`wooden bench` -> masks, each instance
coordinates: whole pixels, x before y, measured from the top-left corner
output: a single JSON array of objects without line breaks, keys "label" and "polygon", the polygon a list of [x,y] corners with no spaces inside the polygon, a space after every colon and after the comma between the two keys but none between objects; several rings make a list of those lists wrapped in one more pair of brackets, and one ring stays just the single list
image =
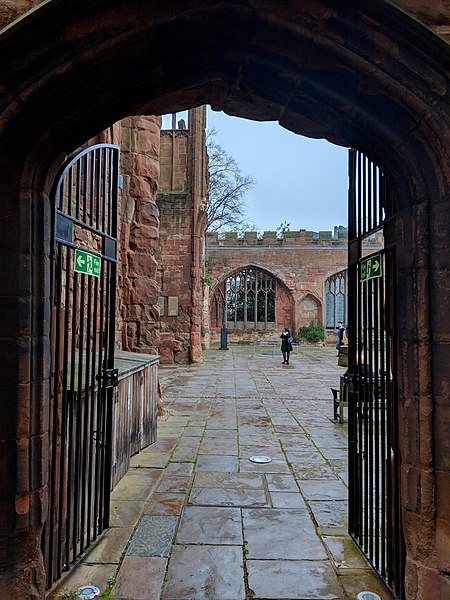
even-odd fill
[{"label": "wooden bench", "polygon": [[[343,376],[340,376],[340,388],[330,387],[333,397],[333,416],[334,420],[339,420],[340,425],[344,423],[344,407],[348,407],[348,385]],[[391,388],[391,394],[393,393],[392,389],[393,379],[384,380],[382,384],[381,378],[378,382],[372,381],[371,383],[367,388],[367,393],[371,395],[372,408],[384,409],[386,408],[388,388]],[[361,404],[358,404],[361,417],[365,419],[364,406],[364,396],[361,400]]]},{"label": "wooden bench", "polygon": [[343,375],[340,378],[340,388],[330,387],[333,397],[333,416],[334,420],[339,420],[340,425],[344,423],[344,407],[348,407],[347,385],[345,382]]}]

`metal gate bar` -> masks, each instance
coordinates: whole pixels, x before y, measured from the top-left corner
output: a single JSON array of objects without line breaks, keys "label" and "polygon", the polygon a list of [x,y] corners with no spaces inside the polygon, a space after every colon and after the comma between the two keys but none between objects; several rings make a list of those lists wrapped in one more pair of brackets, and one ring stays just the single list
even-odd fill
[{"label": "metal gate bar", "polygon": [[114,383],[115,303],[119,158],[119,147],[101,143],[83,150],[64,164],[55,182],[53,191],[54,207],[53,267],[52,272],[53,308],[51,331],[52,355],[50,402],[50,453],[49,510],[42,536],[42,545],[48,588],[77,561],[109,523],[109,501],[111,482],[112,390]]},{"label": "metal gate bar", "polygon": [[[385,225],[396,216],[395,198],[385,174],[362,153],[351,149],[349,156],[349,261],[348,301],[350,330],[349,346],[349,531],[375,569],[399,598],[404,598],[404,578],[405,548],[401,521],[400,474],[401,459],[398,441],[397,349],[396,274],[395,241],[384,238]],[[364,243],[375,236],[382,236],[384,249],[369,256]]]}]

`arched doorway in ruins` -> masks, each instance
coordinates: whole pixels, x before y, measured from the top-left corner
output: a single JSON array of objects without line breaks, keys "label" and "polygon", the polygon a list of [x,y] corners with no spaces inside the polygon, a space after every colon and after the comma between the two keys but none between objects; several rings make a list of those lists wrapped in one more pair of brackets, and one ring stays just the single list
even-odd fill
[{"label": "arched doorway in ruins", "polygon": [[[384,167],[392,180],[399,208],[396,219],[388,224],[399,246],[397,283],[404,297],[397,310],[400,358],[400,438],[403,456],[402,483],[407,555],[407,597],[416,597],[417,581],[427,580],[430,588],[446,590],[445,575],[449,533],[445,492],[449,476],[446,424],[448,409],[448,293],[449,185],[450,163],[448,137],[448,47],[442,39],[390,3],[379,1],[368,6],[355,2],[336,5],[330,2],[280,4],[276,2],[167,2],[156,5],[123,0],[86,3],[49,1],[0,34],[1,92],[0,148],[2,216],[2,371],[4,417],[1,430],[4,456],[2,507],[9,552],[2,560],[2,588],[14,596],[43,597],[42,561],[38,542],[46,509],[42,501],[48,478],[46,467],[49,361],[49,292],[50,186],[63,156],[128,114],[159,114],[208,103],[227,112],[256,120],[275,120],[292,131],[361,149]],[[427,540],[428,554],[423,554],[419,540]]]},{"label": "arched doorway in ruins", "polygon": [[210,332],[218,334],[225,320],[231,341],[248,341],[256,337],[260,339],[273,338],[277,331],[283,330],[284,326],[294,329],[294,300],[290,291],[284,282],[273,273],[266,269],[253,265],[246,265],[234,269],[226,273],[211,290],[210,301]]}]

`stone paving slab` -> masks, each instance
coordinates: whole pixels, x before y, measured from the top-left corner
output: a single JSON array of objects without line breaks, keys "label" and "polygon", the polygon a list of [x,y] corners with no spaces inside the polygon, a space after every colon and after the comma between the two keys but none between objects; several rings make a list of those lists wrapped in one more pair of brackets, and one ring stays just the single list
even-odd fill
[{"label": "stone paving slab", "polygon": [[127,551],[127,556],[138,556],[151,557],[155,556],[166,557],[170,555],[171,548],[179,518],[175,516],[161,516],[143,515],[135,531],[129,547]]},{"label": "stone paving slab", "polygon": [[239,446],[239,455],[241,459],[249,459],[251,456],[260,455],[270,456],[273,460],[284,461],[285,463],[285,458],[281,448],[274,445],[265,444],[255,445],[247,445],[241,443]]},{"label": "stone paving slab", "polygon": [[145,505],[145,501],[122,501],[111,501],[110,506],[110,527],[115,528],[134,528],[141,515]]},{"label": "stone paving slab", "polygon": [[239,432],[239,439],[240,445],[247,446],[265,446],[279,450],[280,450],[280,445],[277,438],[273,434],[273,432],[269,429],[266,431],[261,432],[260,430],[256,433],[253,431],[247,432],[240,429]]},{"label": "stone paving slab", "polygon": [[328,480],[332,480],[336,479],[336,474],[330,465],[326,463],[321,464],[309,465],[292,465],[292,469],[294,476],[297,480],[310,480],[308,479],[316,480],[321,479]]},{"label": "stone paving slab", "polygon": [[323,545],[317,535],[307,510],[296,509],[288,510],[276,509],[268,510],[242,509],[244,535],[247,542],[248,558],[263,559],[275,559],[296,560],[300,559],[315,560],[325,560],[327,556]]},{"label": "stone paving slab", "polygon": [[162,475],[162,469],[134,468],[128,470],[126,484],[123,479],[122,479],[111,494],[111,498],[113,501],[122,500],[129,500],[138,501],[147,499],[150,491],[154,488],[156,483]]},{"label": "stone paving slab", "polygon": [[192,425],[188,424],[183,433],[183,438],[190,437],[200,437],[202,436],[204,432],[204,428],[199,427],[196,425]]},{"label": "stone paving slab", "polygon": [[338,570],[357,569],[369,569],[369,563],[362,554],[356,544],[349,535],[345,536],[322,536],[323,542],[333,557],[334,565]]},{"label": "stone paving slab", "polygon": [[264,464],[253,463],[247,459],[240,459],[239,462],[239,469],[241,473],[279,473],[290,474],[290,470],[285,460],[281,459],[273,459],[272,462]]},{"label": "stone paving slab", "polygon": [[285,435],[279,435],[278,438],[282,444],[282,445],[285,450],[289,449],[294,450],[308,449],[310,450],[315,448],[313,442],[308,438],[306,434],[302,433],[303,434]]},{"label": "stone paving slab", "polygon": [[157,490],[159,492],[167,492],[182,493],[188,491],[191,485],[192,481],[192,477],[182,476],[177,476],[169,474],[164,474],[158,485]]},{"label": "stone paving slab", "polygon": [[[376,593],[380,596],[381,600],[393,600],[393,596],[390,591],[388,591],[384,585],[374,572],[370,570],[371,571],[362,571],[356,574],[341,572],[339,575],[339,580],[347,595],[348,599],[356,598],[358,593],[363,590],[371,591]],[[432,596],[430,596],[430,600],[434,600]]]},{"label": "stone paving slab", "polygon": [[189,504],[193,505],[214,506],[254,507],[269,507],[270,503],[266,495],[264,490],[244,489],[201,488],[196,488],[192,490],[189,500]]},{"label": "stone paving slab", "polygon": [[327,561],[323,560],[308,561],[304,560],[287,561],[279,560],[247,560],[249,589],[253,592],[252,598],[268,600],[342,600],[343,594],[336,580],[333,570]]},{"label": "stone paving slab", "polygon": [[242,545],[243,541],[242,534],[241,514],[240,509],[236,508],[203,507],[195,506],[186,506],[183,511],[179,525],[175,541],[176,544],[219,544]]},{"label": "stone paving slab", "polygon": [[209,417],[207,424],[207,429],[214,429],[219,430],[223,429],[230,430],[237,430],[236,421],[235,419],[219,418]]},{"label": "stone paving slab", "polygon": [[184,434],[180,437],[180,441],[177,447],[177,451],[178,450],[182,448],[192,448],[198,451],[199,448],[201,443],[201,437],[199,436],[184,436]]},{"label": "stone paving slab", "polygon": [[308,501],[311,500],[347,500],[348,496],[348,489],[340,480],[314,480],[297,480],[302,493]]},{"label": "stone paving slab", "polygon": [[155,515],[180,515],[185,501],[186,494],[182,494],[167,492],[155,492],[145,506],[144,510],[144,514]]},{"label": "stone paving slab", "polygon": [[173,476],[183,476],[181,477],[191,476],[193,472],[193,463],[188,463],[180,462],[182,463],[175,462],[171,462],[166,466],[164,474],[166,475],[169,474]]},{"label": "stone paving slab", "polygon": [[130,464],[131,467],[142,468],[158,468],[163,469],[167,464],[169,460],[171,455],[171,450],[166,452],[162,452],[148,453],[144,454],[143,452],[137,454],[131,457]]},{"label": "stone paving slab", "polygon": [[314,519],[315,519],[322,534],[338,535],[347,533],[348,527],[348,503],[345,501],[310,501],[309,505],[313,513]]},{"label": "stone paving slab", "polygon": [[298,434],[302,431],[302,427],[298,424],[284,424],[280,425],[276,425],[274,430],[278,433]]},{"label": "stone paving slab", "polygon": [[[115,575],[117,567],[115,564],[90,564],[81,563],[63,579],[58,587],[58,589],[51,593],[49,600],[61,600],[61,592],[77,590],[81,586],[89,584],[96,586],[101,590],[107,589],[109,582]],[[7,600],[23,600],[17,598]]]},{"label": "stone paving slab", "polygon": [[319,448],[334,447],[338,448],[347,449],[347,435],[343,435],[342,430],[336,431],[335,427],[340,427],[337,423],[330,428],[328,426],[326,429],[326,434],[322,433],[324,428],[316,425],[316,430],[314,433],[314,442]]},{"label": "stone paving slab", "polygon": [[242,490],[249,489],[257,489],[264,490],[264,484],[263,475],[257,474],[227,473],[207,472],[199,472],[195,475],[194,482],[194,488],[218,488]]},{"label": "stone paving slab", "polygon": [[270,495],[273,508],[282,508],[286,509],[295,508],[306,508],[306,505],[302,495],[298,492],[271,492]]},{"label": "stone paving slab", "polygon": [[242,546],[183,546],[175,545],[173,550],[169,564],[167,579],[161,598],[165,600],[245,600],[245,591]]},{"label": "stone paving slab", "polygon": [[171,457],[171,461],[178,462],[191,462],[193,463],[196,459],[198,451],[198,444],[193,447],[185,446],[178,446],[175,450]]},{"label": "stone paving slab", "polygon": [[196,472],[205,471],[216,471],[228,473],[238,471],[238,456],[233,456],[213,455],[207,454],[209,455],[199,455],[197,460],[196,467]]},{"label": "stone paving slab", "polygon": [[299,467],[317,465],[322,465],[327,463],[323,455],[316,450],[310,450],[298,451],[286,450],[286,454],[287,458],[292,465]]},{"label": "stone paving slab", "polygon": [[230,439],[237,439],[237,430],[235,429],[229,430],[225,429],[221,430],[210,428],[206,428],[204,435],[204,440],[213,439],[219,440]]},{"label": "stone paving slab", "polygon": [[265,475],[265,477],[269,491],[272,492],[298,492],[299,488],[296,481],[292,475],[278,474],[269,473]]},{"label": "stone paving slab", "polygon": [[259,440],[272,435],[272,428],[269,426],[263,427],[244,425],[239,427],[239,432],[240,436],[244,439],[248,436],[259,438]]},{"label": "stone paving slab", "polygon": [[224,439],[210,438],[206,438],[202,441],[199,452],[200,455],[209,454],[225,454],[228,456],[238,456],[238,444],[236,439],[228,438]]},{"label": "stone paving slab", "polygon": [[131,537],[133,532],[133,527],[118,527],[108,529],[94,547],[86,559],[86,564],[119,564],[119,563]]},{"label": "stone paving slab", "polygon": [[114,598],[118,600],[159,600],[167,563],[167,558],[155,557],[125,556],[123,563],[112,592]]}]

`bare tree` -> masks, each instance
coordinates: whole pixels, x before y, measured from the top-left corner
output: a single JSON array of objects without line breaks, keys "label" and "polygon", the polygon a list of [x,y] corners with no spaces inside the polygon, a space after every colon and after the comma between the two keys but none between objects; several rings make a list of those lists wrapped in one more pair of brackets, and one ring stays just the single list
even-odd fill
[{"label": "bare tree", "polygon": [[240,168],[236,161],[214,138],[216,131],[212,130],[207,133],[207,144],[209,160],[209,172],[207,218],[207,231],[213,232],[230,231],[242,231],[254,228],[247,220],[245,213],[245,194],[256,184],[251,177],[242,175]]}]

